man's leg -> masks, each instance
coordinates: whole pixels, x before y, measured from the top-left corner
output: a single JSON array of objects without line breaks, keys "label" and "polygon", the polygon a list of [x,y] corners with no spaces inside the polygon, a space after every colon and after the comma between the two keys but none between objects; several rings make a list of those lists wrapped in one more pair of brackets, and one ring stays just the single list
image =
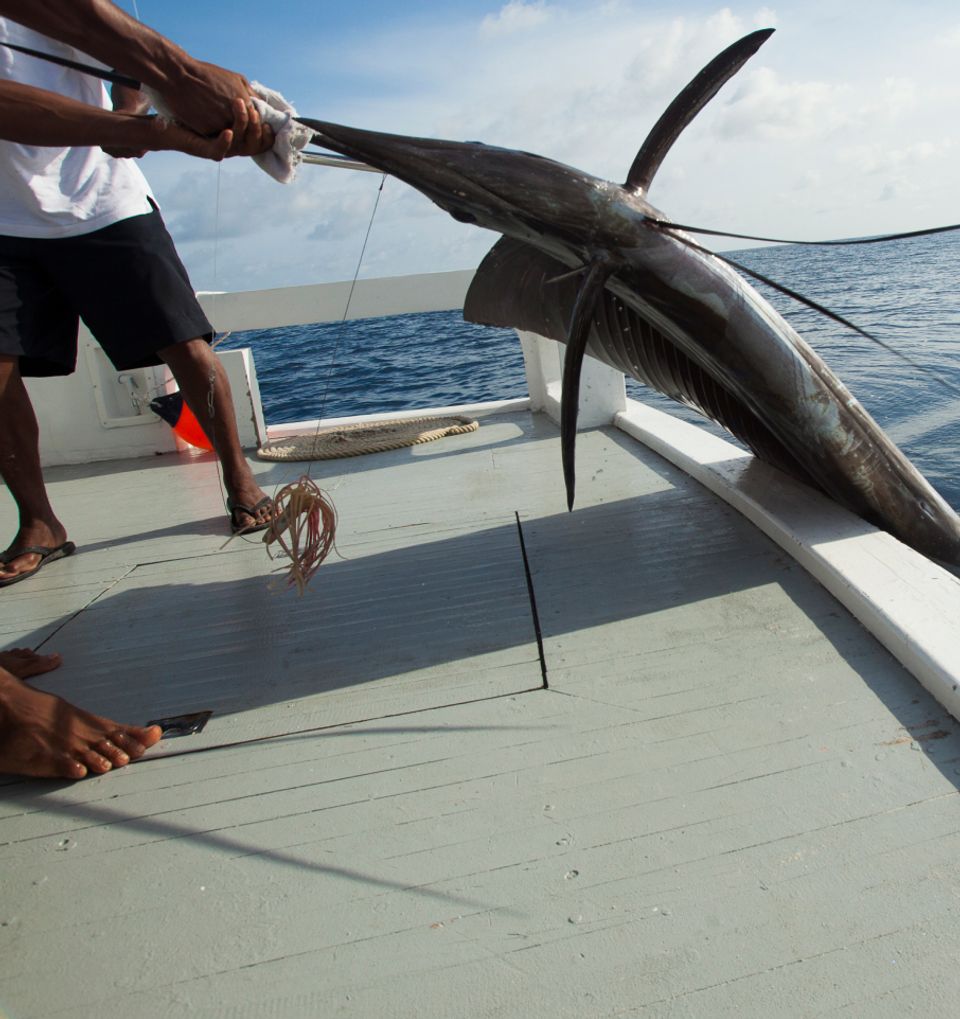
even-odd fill
[{"label": "man's leg", "polygon": [[[39,434],[36,416],[20,374],[17,358],[0,354],[0,473],[18,507],[20,524],[18,532],[9,546],[9,550],[31,546],[57,547],[66,541],[66,531],[55,515],[48,499],[40,467]],[[5,580],[34,568],[41,557],[32,553],[16,557],[4,565],[0,563],[0,580]]]},{"label": "man's leg", "polygon": [[139,757],[160,739],[161,731],[157,725],[147,728],[122,725],[79,709],[58,697],[32,688],[4,668],[0,666],[0,773],[49,778],[80,779],[90,773],[101,774],[122,766]]},{"label": "man's leg", "polygon": [[[265,494],[257,484],[240,443],[230,387],[225,371],[208,343],[203,339],[195,339],[175,344],[158,351],[158,356],[168,365],[178,384],[186,402],[211,439],[221,463],[225,486],[232,504],[253,508],[265,498]],[[248,527],[269,522],[273,517],[270,507],[262,507],[252,515],[239,513],[239,526]]]}]

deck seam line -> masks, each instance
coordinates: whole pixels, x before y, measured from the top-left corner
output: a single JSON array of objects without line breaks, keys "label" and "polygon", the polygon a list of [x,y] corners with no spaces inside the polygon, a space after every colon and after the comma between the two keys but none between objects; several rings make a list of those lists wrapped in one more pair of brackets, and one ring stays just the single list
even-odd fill
[{"label": "deck seam line", "polygon": [[515,511],[520,550],[524,569],[532,619],[535,633],[542,677],[542,689],[549,689],[549,685],[542,630],[539,617],[536,595],[519,512]]},{"label": "deck seam line", "polygon": [[133,571],[139,567],[135,565],[128,568],[127,572],[113,580],[108,586],[101,590],[85,604],[78,609],[66,619],[49,634],[33,649],[38,653],[46,644],[67,626],[98,601],[107,595],[117,586],[132,575]]},{"label": "deck seam line", "polygon": [[[225,554],[233,555],[244,554],[252,554],[251,550],[238,550],[228,553],[224,553],[224,548],[233,538],[227,538],[225,543],[214,551],[197,553],[160,559],[151,559],[137,563],[131,567],[129,575],[142,568],[167,565],[176,563],[191,562],[203,559],[219,557]],[[261,542],[249,542],[251,546]],[[232,537],[240,537],[239,534]]]},{"label": "deck seam line", "polygon": [[276,734],[242,739],[216,745],[158,754],[150,755],[131,761],[129,766],[142,765],[164,760],[264,743],[289,737],[366,724],[370,722],[379,721],[495,701],[542,691],[544,687],[537,686],[483,697],[374,716],[344,721]]}]

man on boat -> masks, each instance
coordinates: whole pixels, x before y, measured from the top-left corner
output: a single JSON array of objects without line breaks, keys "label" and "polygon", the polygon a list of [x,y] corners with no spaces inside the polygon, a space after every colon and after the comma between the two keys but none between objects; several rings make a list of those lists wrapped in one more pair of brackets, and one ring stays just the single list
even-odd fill
[{"label": "man on boat", "polygon": [[[88,54],[153,88],[180,123],[141,116],[147,101],[131,88],[115,93],[113,111],[100,81],[0,46],[0,139],[0,246],[0,472],[20,511],[20,529],[0,559],[0,587],[20,582],[75,549],[48,500],[40,466],[37,421],[21,376],[69,374],[75,367],[77,320],[82,315],[119,370],[166,362],[189,404],[208,427],[222,465],[234,531],[261,529],[270,523],[272,505],[255,480],[240,446],[227,378],[209,346],[212,328],[201,310],[141,172],[129,157],[153,149],[175,149],[205,158],[258,154],[273,145],[272,132],[259,121],[246,80],[233,72],[198,61],[106,0],[0,0],[0,43],[9,42],[90,64]],[[60,663],[52,658],[0,652],[0,772],[75,779],[124,765],[159,739],[160,729],[120,725],[24,685],[23,679]]]}]

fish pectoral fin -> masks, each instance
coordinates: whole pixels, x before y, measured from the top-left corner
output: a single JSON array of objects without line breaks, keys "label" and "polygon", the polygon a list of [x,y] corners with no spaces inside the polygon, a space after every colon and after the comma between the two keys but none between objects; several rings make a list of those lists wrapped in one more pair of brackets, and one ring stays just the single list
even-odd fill
[{"label": "fish pectoral fin", "polygon": [[573,277],[583,273],[583,266],[570,273],[572,267],[523,242],[503,236],[493,247],[479,266],[465,298],[463,315],[465,320],[479,324],[520,329],[559,341],[565,341],[578,286]]},{"label": "fish pectoral fin", "polygon": [[579,406],[579,392],[582,367],[594,311],[613,268],[607,259],[597,258],[586,267],[586,275],[581,284],[571,314],[567,332],[561,391],[561,450],[568,511],[572,510],[575,494],[575,452]]}]

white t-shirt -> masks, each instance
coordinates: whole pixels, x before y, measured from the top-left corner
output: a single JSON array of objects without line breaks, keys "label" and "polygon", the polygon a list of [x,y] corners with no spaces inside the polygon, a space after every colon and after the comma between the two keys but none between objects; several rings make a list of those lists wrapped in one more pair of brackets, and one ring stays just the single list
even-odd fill
[{"label": "white t-shirt", "polygon": [[[127,218],[151,211],[149,186],[134,159],[112,159],[98,147],[60,148],[22,145],[0,139],[0,235],[34,238],[52,238],[74,236],[92,232]],[[112,105],[103,82],[97,78],[0,46],[0,77],[62,94],[93,106],[110,109]],[[0,39],[95,66],[104,66],[78,50],[32,31],[8,19],[0,17]]]}]

